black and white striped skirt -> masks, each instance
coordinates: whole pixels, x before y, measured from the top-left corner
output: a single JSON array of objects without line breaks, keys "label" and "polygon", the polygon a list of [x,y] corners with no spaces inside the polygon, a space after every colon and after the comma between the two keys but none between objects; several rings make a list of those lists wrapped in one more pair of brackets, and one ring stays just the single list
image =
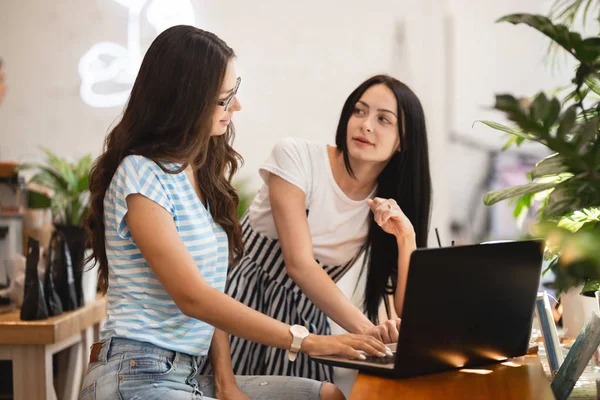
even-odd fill
[{"label": "black and white striped skirt", "polygon": [[[313,334],[328,335],[331,331],[326,315],[313,304],[287,274],[281,248],[278,241],[270,239],[252,229],[249,222],[248,213],[241,219],[246,253],[240,263],[229,270],[226,291],[232,297],[250,307],[275,319],[291,325],[297,324],[304,326]],[[313,361],[307,355],[300,353],[294,362],[289,361],[287,351],[248,341],[234,336],[230,336],[233,372],[237,375],[280,375],[301,377],[324,381],[333,382],[333,372],[332,368]],[[344,265],[328,266],[319,263],[332,279],[336,282],[347,272],[355,259]],[[199,374],[212,374],[207,356]]]}]

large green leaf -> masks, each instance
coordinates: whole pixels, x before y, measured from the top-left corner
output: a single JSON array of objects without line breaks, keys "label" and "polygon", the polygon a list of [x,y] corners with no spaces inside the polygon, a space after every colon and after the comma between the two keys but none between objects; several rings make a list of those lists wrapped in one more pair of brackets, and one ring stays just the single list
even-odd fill
[{"label": "large green leaf", "polygon": [[[588,79],[590,76],[595,74],[595,69],[591,66],[587,64],[583,63],[577,67],[577,68],[575,77],[573,81],[577,86],[579,88],[582,86],[586,79]],[[580,96],[583,97],[585,96]]]},{"label": "large green leaf", "polygon": [[58,174],[53,170],[47,167],[40,166],[37,168],[41,171],[35,175],[31,180],[33,182],[38,183],[47,187],[51,189],[57,193],[69,191],[69,187],[68,183],[64,180],[62,176]]},{"label": "large green leaf", "polygon": [[548,175],[556,175],[568,171],[568,167],[564,165],[564,161],[562,157],[558,154],[553,154],[537,163],[530,173],[530,177],[533,179]]},{"label": "large green leaf", "polygon": [[514,14],[506,16],[498,20],[498,22],[509,22],[513,24],[525,24],[539,31],[551,39],[570,53],[583,63],[590,63],[596,60],[600,55],[600,46],[598,38],[592,38],[582,39],[580,33],[569,31],[568,27],[562,24],[555,24],[549,19],[543,15],[525,14]]},{"label": "large green leaf", "polygon": [[514,144],[518,147],[526,140],[522,137],[514,136],[510,136],[507,140],[505,144],[503,145],[502,150],[504,151],[506,150]]},{"label": "large green leaf", "polygon": [[548,219],[556,219],[567,213],[571,212],[575,209],[573,203],[566,198],[559,198],[558,200],[554,200],[550,196],[547,206],[542,209],[543,218]]},{"label": "large green leaf", "polygon": [[555,190],[550,194],[547,206],[543,210],[543,218],[550,218],[554,219],[584,208],[595,207],[600,204],[600,186],[589,182],[586,178],[585,174],[581,174],[575,177],[565,180],[556,185]]},{"label": "large green leaf", "polygon": [[49,165],[53,167],[57,174],[61,176],[64,181],[66,182],[68,187],[71,192],[75,192],[78,184],[78,180],[75,176],[72,165],[66,160],[62,158],[57,157],[53,152],[46,148],[42,148],[47,157],[47,161]]},{"label": "large green leaf", "polygon": [[60,158],[56,155],[50,150],[48,148],[42,147],[41,149],[45,154],[47,158],[47,163],[56,170],[58,171],[62,165],[66,163],[66,161]]},{"label": "large green leaf", "polygon": [[585,122],[600,116],[600,108],[589,108],[591,109],[586,109],[578,114],[576,119],[576,123],[581,124],[585,123]]},{"label": "large green leaf", "polygon": [[59,166],[59,170],[58,171],[60,174],[68,184],[69,190],[74,193],[76,189],[78,184],[77,180],[70,164],[66,162]]},{"label": "large green leaf", "polygon": [[518,129],[509,127],[492,121],[480,120],[476,120],[473,125],[476,123],[481,123],[494,129],[525,139],[533,139],[534,137]]},{"label": "large green leaf", "polygon": [[495,108],[505,113],[508,119],[516,123],[521,131],[529,133],[531,137],[527,139],[536,140],[535,134],[539,135],[541,130],[543,134],[543,126],[538,122],[531,118],[529,110],[524,109],[520,101],[510,94],[500,94],[496,96]]},{"label": "large green leaf", "polygon": [[554,25],[551,20],[544,16],[531,14],[519,13],[517,14],[512,14],[501,18],[496,22],[508,22],[514,24],[520,24],[522,23],[530,26],[544,34],[568,51],[572,53],[575,47],[582,41],[581,36],[577,33],[571,33],[565,25],[560,24]]},{"label": "large green leaf", "polygon": [[534,193],[530,193],[524,195],[517,199],[513,212],[513,213],[514,218],[519,218],[519,217],[524,211],[526,212],[531,206],[531,201],[532,203]]},{"label": "large green leaf", "polygon": [[532,120],[538,122],[543,121],[546,117],[549,110],[549,105],[550,103],[544,93],[539,93],[534,99],[530,107],[530,115]]},{"label": "large green leaf", "polygon": [[574,127],[577,115],[577,105],[572,105],[563,112],[560,119],[560,123],[559,127],[557,131],[557,137],[563,137],[570,133]]},{"label": "large green leaf", "polygon": [[46,164],[27,164],[19,166],[19,170],[32,169],[40,171],[30,180],[51,189],[55,192],[52,198],[52,211],[54,216],[57,221],[79,225],[81,222],[81,217],[87,213],[88,205],[89,175],[93,162],[91,155],[86,155],[74,163],[69,163],[65,158],[60,158],[48,149],[43,149],[46,156]]},{"label": "large green leaf", "polygon": [[597,116],[593,118],[586,121],[581,125],[579,127],[577,134],[574,139],[574,143],[578,151],[580,152],[587,149],[592,145],[593,141],[597,138],[599,126],[599,120],[600,118]]},{"label": "large green leaf", "polygon": [[75,175],[79,181],[80,179],[84,177],[89,176],[93,161],[91,155],[87,154],[79,160],[74,169],[75,173]]},{"label": "large green leaf", "polygon": [[80,177],[77,185],[77,191],[80,193],[85,191],[89,189],[89,175],[85,175],[85,176]]},{"label": "large green leaf", "polygon": [[600,288],[600,281],[596,280],[587,280],[583,286],[582,290],[581,290],[580,294],[586,296],[593,297],[595,296],[595,292],[599,290]]},{"label": "large green leaf", "polygon": [[549,103],[548,108],[544,117],[543,123],[545,128],[549,130],[556,122],[559,116],[561,109],[561,103],[557,98],[553,98]]},{"label": "large green leaf", "polygon": [[564,107],[566,104],[570,104],[571,101],[577,103],[581,102],[582,100],[586,98],[590,91],[590,89],[586,87],[574,87],[576,88],[563,99],[562,104]]},{"label": "large green leaf", "polygon": [[68,206],[66,211],[66,215],[67,223],[74,225],[79,225],[81,220],[81,208],[82,206],[78,200],[79,199],[73,199],[73,201]]},{"label": "large green leaf", "polygon": [[600,174],[600,138],[597,138],[595,142],[592,146],[590,150],[591,161],[592,159],[591,165],[596,166],[595,170]]},{"label": "large green leaf", "polygon": [[524,185],[517,186],[491,191],[486,194],[484,198],[484,203],[489,206],[498,202],[506,199],[531,193],[535,193],[554,188],[559,182],[548,182],[546,183],[531,183]]},{"label": "large green leaf", "polygon": [[68,188],[68,184],[61,175],[54,170],[51,166],[47,166],[42,164],[34,163],[26,163],[19,165],[17,171],[32,170],[36,170],[52,175],[53,179],[56,181],[56,185],[62,186],[66,189]]},{"label": "large green leaf", "polygon": [[585,230],[593,230],[600,226],[600,221],[596,219],[581,219],[569,217],[564,217],[559,221],[557,226],[568,230],[572,232],[576,232],[582,229]]},{"label": "large green leaf", "polygon": [[596,60],[600,55],[600,38],[596,37],[591,37],[583,40],[580,44],[576,50],[577,57],[583,62],[592,62]]},{"label": "large green leaf", "polygon": [[587,87],[595,93],[595,94],[600,95],[600,81],[595,77],[588,77],[584,82]]}]

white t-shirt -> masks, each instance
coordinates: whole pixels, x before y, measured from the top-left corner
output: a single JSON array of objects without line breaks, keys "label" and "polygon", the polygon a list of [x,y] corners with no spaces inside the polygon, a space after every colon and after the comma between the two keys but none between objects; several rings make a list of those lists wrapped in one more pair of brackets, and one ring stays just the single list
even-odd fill
[{"label": "white t-shirt", "polygon": [[[370,210],[365,199],[357,201],[347,197],[334,180],[328,155],[327,146],[314,144],[301,139],[287,138],[279,142],[274,148],[270,156],[260,169],[260,175],[264,182],[249,208],[249,217],[252,228],[262,234],[272,239],[278,238],[271,209],[268,185],[268,172],[272,173],[295,185],[305,193],[308,223],[312,238],[314,257],[326,265],[339,265],[350,261],[357,253],[365,242],[368,231],[368,218]],[[373,191],[368,198],[374,195]]]}]

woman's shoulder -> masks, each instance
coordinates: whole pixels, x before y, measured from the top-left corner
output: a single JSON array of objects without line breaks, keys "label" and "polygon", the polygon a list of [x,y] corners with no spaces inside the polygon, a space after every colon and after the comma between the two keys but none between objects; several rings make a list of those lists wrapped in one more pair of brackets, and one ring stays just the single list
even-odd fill
[{"label": "woman's shoulder", "polygon": [[147,157],[140,155],[131,154],[126,156],[122,159],[118,169],[134,169],[138,171],[145,169],[155,169],[162,170],[157,163],[153,160]]},{"label": "woman's shoulder", "polygon": [[176,176],[163,170],[164,169],[176,171],[179,166],[171,163],[164,163],[162,166],[152,159],[141,155],[126,155],[121,161],[113,176],[111,187],[125,187],[132,186],[136,187],[145,186],[156,186],[169,187],[176,181],[181,181]]},{"label": "woman's shoulder", "polygon": [[314,143],[306,139],[294,137],[286,137],[279,140],[275,145],[273,150],[276,154],[282,152],[301,155],[305,155],[310,154],[321,151],[325,146]]},{"label": "woman's shoulder", "polygon": [[181,166],[171,163],[160,163],[150,158],[140,155],[127,155],[122,160],[117,170],[117,175],[122,175],[144,177],[151,175],[155,176],[159,178],[169,176],[169,173],[163,169],[176,171]]}]

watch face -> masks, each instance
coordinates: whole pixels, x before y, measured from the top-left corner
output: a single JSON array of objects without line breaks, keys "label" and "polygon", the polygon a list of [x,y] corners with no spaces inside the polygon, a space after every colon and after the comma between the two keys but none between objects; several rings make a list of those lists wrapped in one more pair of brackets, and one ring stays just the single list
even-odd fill
[{"label": "watch face", "polygon": [[294,336],[302,337],[302,338],[307,336],[309,335],[309,331],[304,326],[296,325],[292,325],[290,329]]}]

